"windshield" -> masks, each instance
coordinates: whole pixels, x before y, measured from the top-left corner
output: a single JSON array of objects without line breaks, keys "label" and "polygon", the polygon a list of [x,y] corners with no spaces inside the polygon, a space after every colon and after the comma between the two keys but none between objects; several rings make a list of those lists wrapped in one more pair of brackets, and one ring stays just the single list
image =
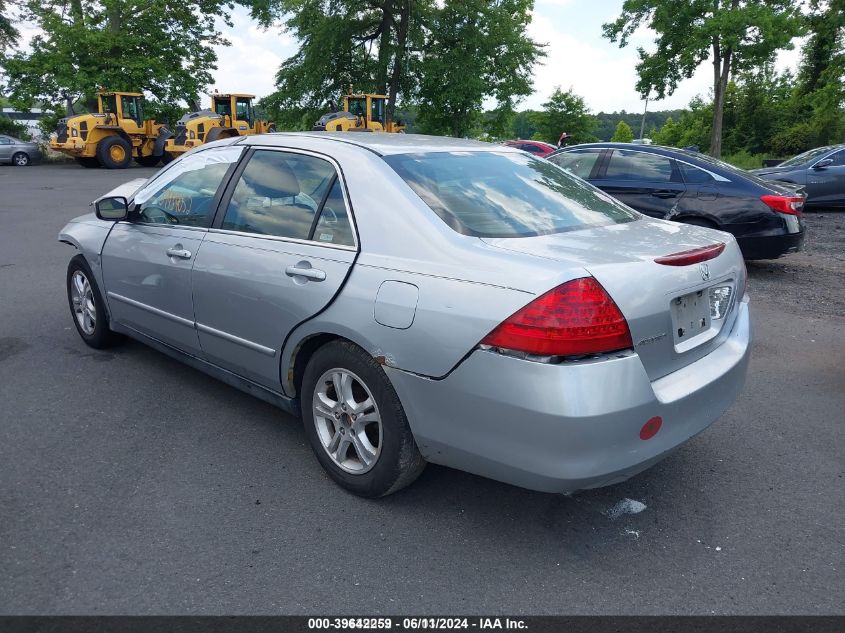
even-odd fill
[{"label": "windshield", "polygon": [[638,219],[638,214],[597,189],[547,161],[521,153],[467,152],[430,153],[386,156],[385,160],[444,222],[457,232],[478,237],[524,237],[542,235],[589,227],[621,223]]},{"label": "windshield", "polygon": [[821,157],[832,150],[832,147],[822,147],[813,149],[793,157],[783,162],[778,166],[792,166],[801,165],[809,162]]}]

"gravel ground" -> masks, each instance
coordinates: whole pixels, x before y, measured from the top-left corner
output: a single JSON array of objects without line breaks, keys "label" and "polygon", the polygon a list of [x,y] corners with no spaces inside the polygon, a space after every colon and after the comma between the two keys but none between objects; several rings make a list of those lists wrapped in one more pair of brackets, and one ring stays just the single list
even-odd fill
[{"label": "gravel ground", "polygon": [[810,212],[804,215],[807,233],[803,251],[775,260],[764,260],[747,263],[749,278],[749,291],[752,296],[764,297],[769,301],[792,311],[796,310],[805,311],[814,316],[845,316],[845,211]]}]

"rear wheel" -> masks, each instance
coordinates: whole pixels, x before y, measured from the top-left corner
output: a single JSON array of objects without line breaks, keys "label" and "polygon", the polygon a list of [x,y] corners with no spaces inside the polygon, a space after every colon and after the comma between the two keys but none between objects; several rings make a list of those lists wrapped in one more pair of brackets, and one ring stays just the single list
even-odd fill
[{"label": "rear wheel", "polygon": [[147,167],[153,167],[157,166],[162,159],[162,156],[142,156],[140,157],[136,157],[135,160],[140,166]]},{"label": "rear wheel", "polygon": [[96,157],[79,157],[75,159],[78,164],[85,168],[100,168],[100,163]]},{"label": "rear wheel", "polygon": [[117,136],[111,136],[101,140],[98,144],[96,154],[101,165],[109,169],[123,169],[128,167],[131,161],[131,145],[124,139]]},{"label": "rear wheel", "polygon": [[309,361],[304,374],[301,393],[305,431],[319,462],[334,480],[349,491],[364,497],[380,497],[396,491],[412,483],[424,469],[426,463],[416,445],[399,398],[382,368],[362,349],[347,341],[335,341],[317,350]]},{"label": "rear wheel", "polygon": [[80,336],[86,344],[94,348],[101,349],[108,347],[122,340],[122,336],[112,331],[109,327],[109,322],[103,301],[95,280],[87,263],[82,255],[78,255],[70,260],[67,272],[67,291],[69,304],[74,323]]},{"label": "rear wheel", "polygon": [[12,159],[12,163],[16,166],[28,166],[31,162],[30,157],[24,152],[18,152],[13,155]]}]

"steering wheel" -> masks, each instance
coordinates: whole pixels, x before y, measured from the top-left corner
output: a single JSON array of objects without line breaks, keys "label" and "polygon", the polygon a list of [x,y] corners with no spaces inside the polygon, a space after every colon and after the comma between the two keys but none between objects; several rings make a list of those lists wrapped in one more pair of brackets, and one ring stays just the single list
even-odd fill
[{"label": "steering wheel", "polygon": [[179,224],[178,218],[157,206],[151,205],[142,209],[140,213],[141,217],[145,220],[152,223],[170,224],[172,225]]}]

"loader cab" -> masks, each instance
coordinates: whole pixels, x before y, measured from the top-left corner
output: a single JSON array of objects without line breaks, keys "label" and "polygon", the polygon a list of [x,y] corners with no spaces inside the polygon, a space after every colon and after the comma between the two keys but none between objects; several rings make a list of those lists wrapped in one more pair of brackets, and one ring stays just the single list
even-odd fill
[{"label": "loader cab", "polygon": [[254,126],[255,120],[254,109],[252,103],[255,95],[245,94],[212,94],[212,110],[219,115],[225,117],[229,117],[229,126],[238,128],[239,132],[243,133]]},{"label": "loader cab", "polygon": [[[362,119],[365,128],[383,129],[386,124],[386,96],[382,95],[360,94],[356,95],[350,94],[344,96],[344,110]],[[374,123],[378,123],[381,127],[370,125]]]},{"label": "loader cab", "polygon": [[143,95],[139,93],[130,93],[102,92],[98,94],[98,107],[101,114],[111,115],[115,119],[109,123],[116,125],[120,125],[120,121],[125,120],[132,120],[139,129],[144,126],[143,110]]}]

